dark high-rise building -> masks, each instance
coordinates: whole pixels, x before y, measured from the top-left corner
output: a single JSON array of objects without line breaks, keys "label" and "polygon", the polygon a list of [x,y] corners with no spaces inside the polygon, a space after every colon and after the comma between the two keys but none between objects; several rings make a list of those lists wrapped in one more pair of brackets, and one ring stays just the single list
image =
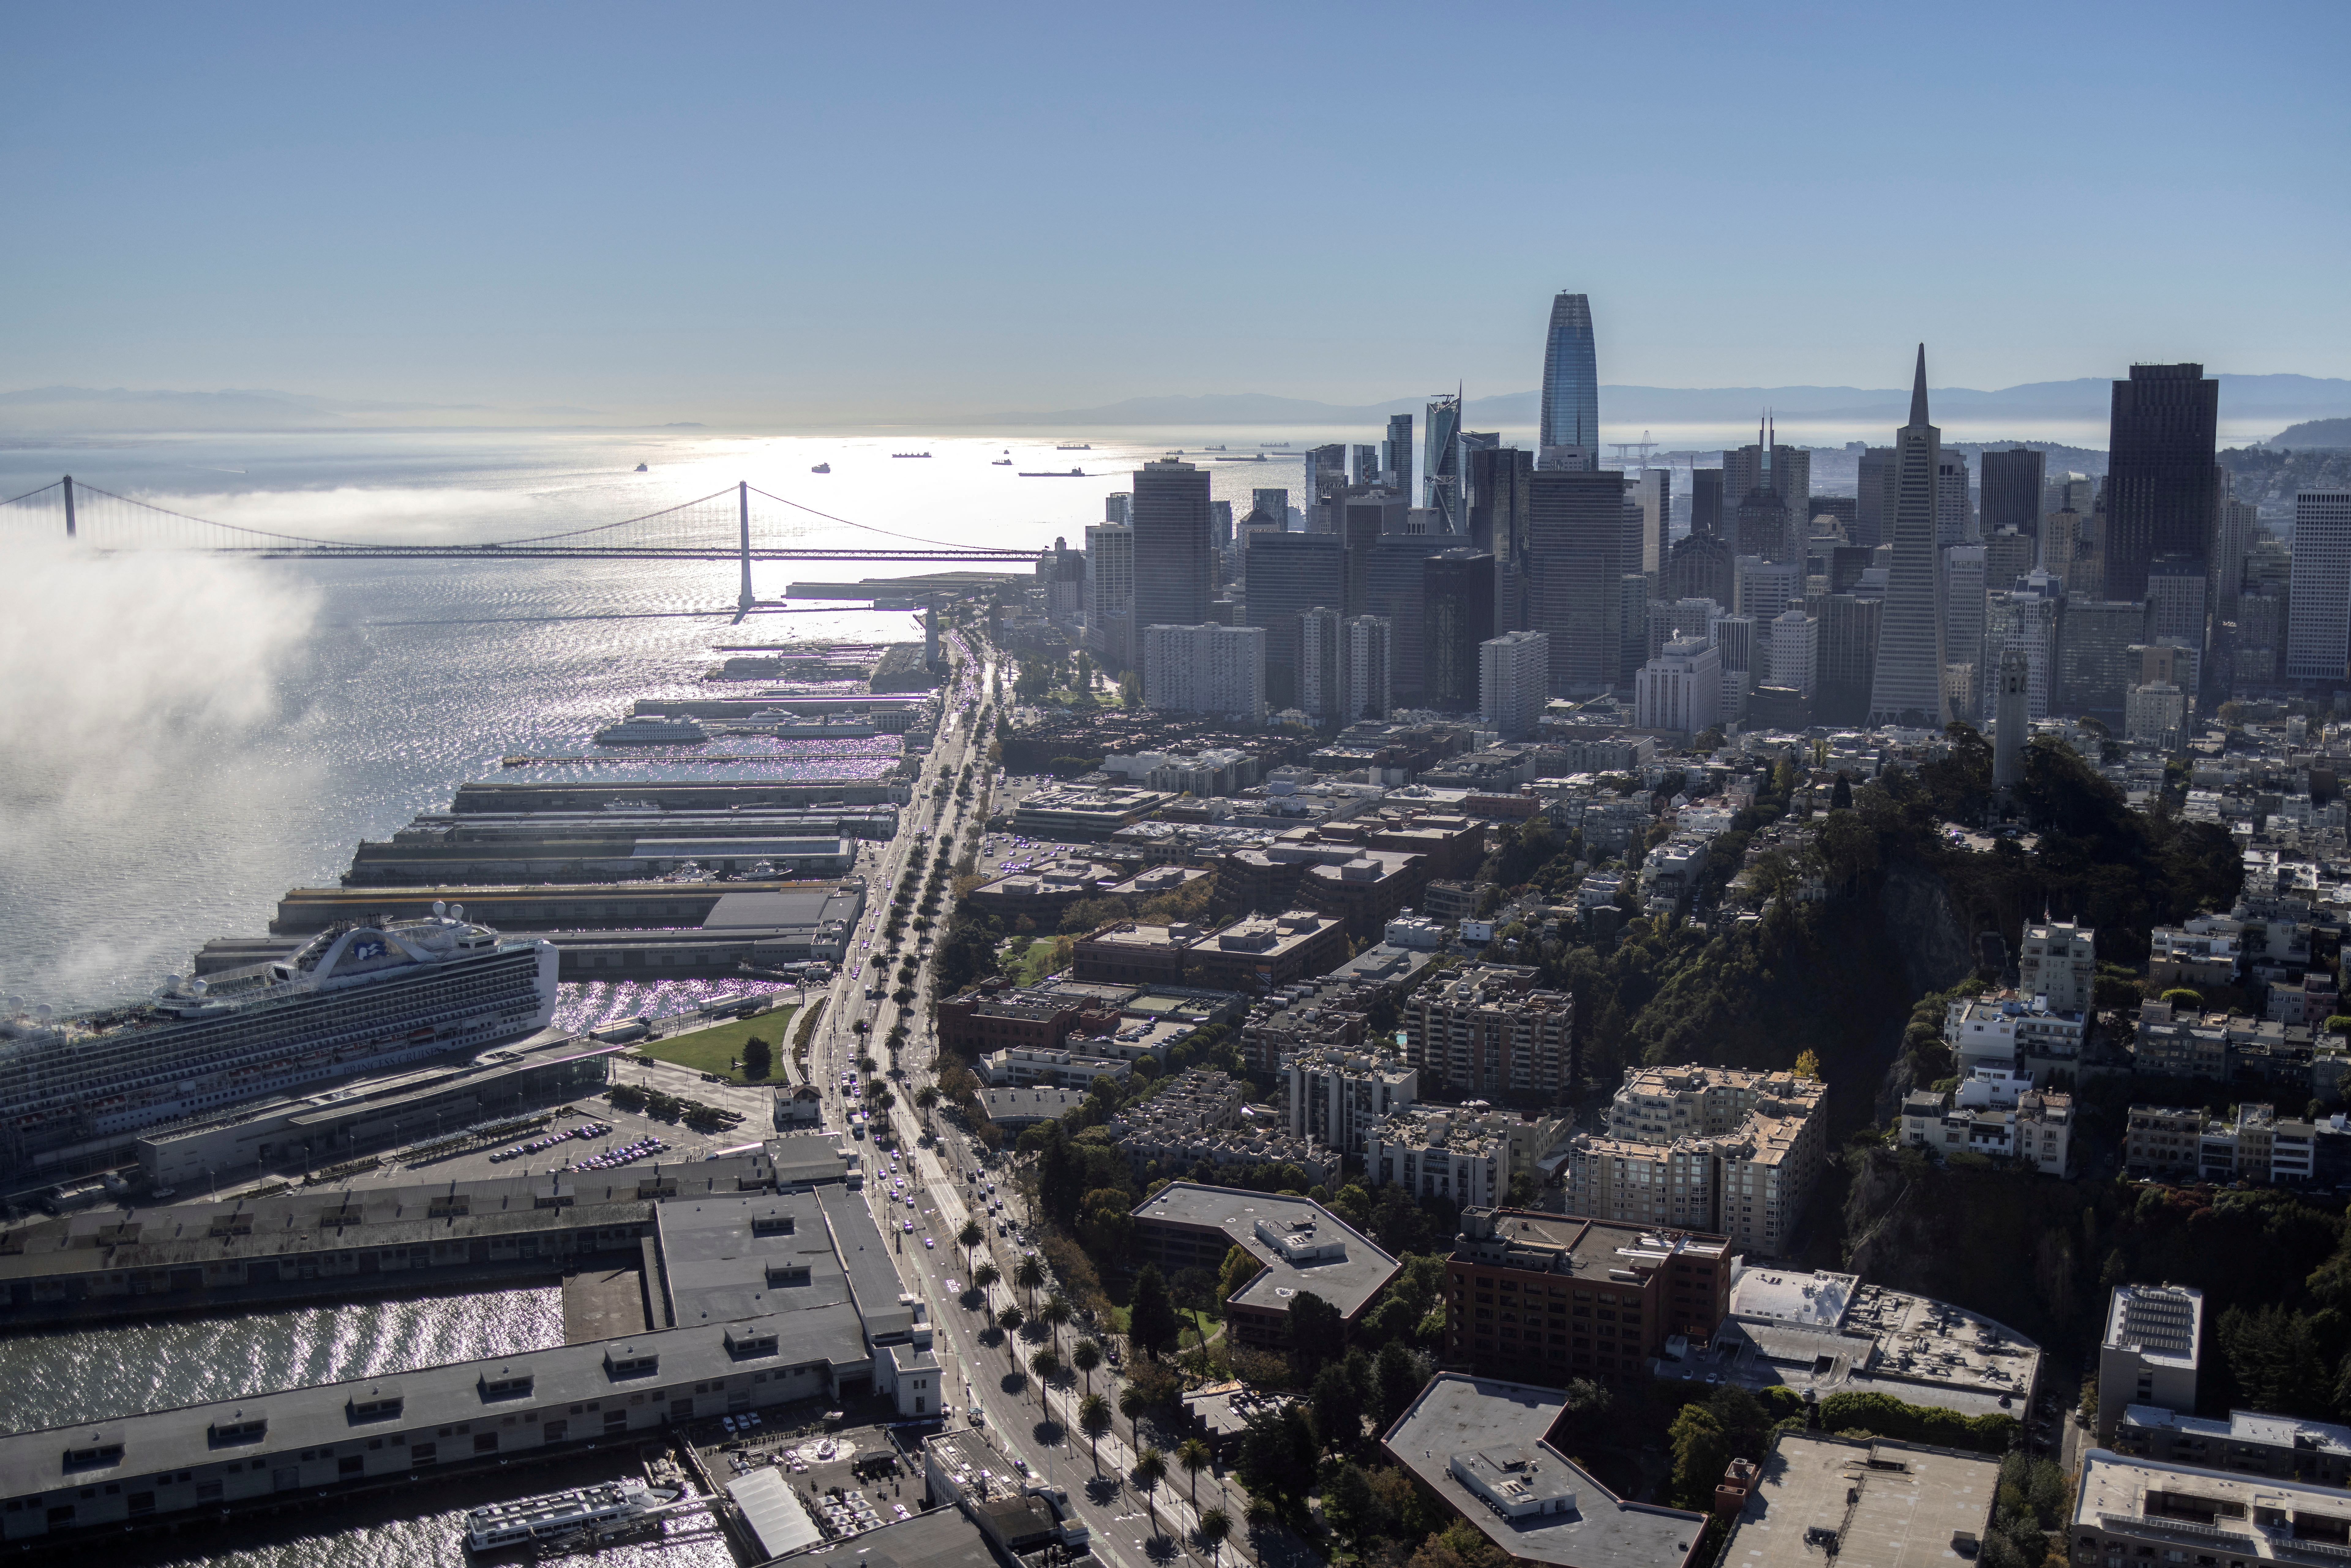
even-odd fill
[{"label": "dark high-rise building", "polygon": [[2027,538],[2037,538],[2043,496],[2045,453],[2021,446],[2005,451],[1983,451],[1979,472],[1980,533],[1988,541],[2002,528],[2012,528]]},{"label": "dark high-rise building", "polygon": [[1433,551],[1430,536],[1393,532],[1377,538],[1364,561],[1364,593],[1363,615],[1384,621],[1390,662],[1389,688],[1392,706],[1417,706],[1423,701],[1426,564]]},{"label": "dark high-rise building", "polygon": [[1735,536],[1739,555],[1759,555],[1778,563],[1801,557],[1801,549],[1793,546],[1798,537],[1788,505],[1771,489],[1760,487],[1750,490],[1738,505]]},{"label": "dark high-rise building", "polygon": [[1724,471],[1719,468],[1693,470],[1690,536],[1726,537],[1724,500]]},{"label": "dark high-rise building", "polygon": [[1855,545],[1833,546],[1828,553],[1827,568],[1828,590],[1831,594],[1844,594],[1851,591],[1873,563],[1875,549]]},{"label": "dark high-rise building", "polygon": [[1551,644],[1552,695],[1597,695],[1614,689],[1619,674],[1624,564],[1624,474],[1611,470],[1538,470],[1530,480],[1529,541],[1525,584],[1531,630],[1545,633]]},{"label": "dark high-rise building", "polygon": [[1937,484],[1940,455],[1939,431],[1929,423],[1923,344],[1919,345],[1908,423],[1896,433],[1896,487],[1890,516],[1892,553],[1874,664],[1869,721],[1939,729],[1951,717],[1944,683],[1946,623],[1943,566],[1937,542]]},{"label": "dark high-rise building", "polygon": [[1880,601],[1840,592],[1824,595],[1819,600],[1817,667],[1813,722],[1823,725],[1860,727],[1868,721],[1881,609]]},{"label": "dark high-rise building", "polygon": [[1458,394],[1433,399],[1426,406],[1426,450],[1422,465],[1422,505],[1439,513],[1437,531],[1457,536],[1466,535],[1466,519],[1463,513],[1462,444],[1460,428],[1461,397]]},{"label": "dark high-rise building", "polygon": [[1735,553],[1729,540],[1716,535],[1694,532],[1673,545],[1659,597],[1668,602],[1687,599],[1708,599],[1726,607],[1733,602],[1735,577]]},{"label": "dark high-rise building", "polygon": [[1546,337],[1537,458],[1538,467],[1595,467],[1600,455],[1596,349],[1591,311],[1586,295],[1562,292],[1554,298]]},{"label": "dark high-rise building", "polygon": [[1426,706],[1448,713],[1476,712],[1479,706],[1480,644],[1494,637],[1496,558],[1489,552],[1457,547],[1424,559],[1423,689]]},{"label": "dark high-rise building", "polygon": [[1343,596],[1347,556],[1343,539],[1336,534],[1281,533],[1264,531],[1247,536],[1245,623],[1265,628],[1267,701],[1273,710],[1299,706],[1300,615],[1318,606],[1335,606]]},{"label": "dark high-rise building", "polygon": [[1494,619],[1497,632],[1525,629],[1524,578],[1530,478],[1533,471],[1533,455],[1518,447],[1497,447],[1469,450],[1468,517],[1469,547],[1492,553],[1496,559],[1496,593]]},{"label": "dark high-rise building", "polygon": [[1339,607],[1348,619],[1368,612],[1365,609],[1367,574],[1373,551],[1383,536],[1404,533],[1410,507],[1404,497],[1383,490],[1349,496],[1342,499],[1339,532],[1347,548],[1343,601]]},{"label": "dark high-rise building", "polygon": [[1160,624],[1192,626],[1207,622],[1214,572],[1208,471],[1177,460],[1148,461],[1133,477],[1134,571],[1132,648],[1136,663],[1147,683],[1150,672],[1144,667],[1146,627]]},{"label": "dark high-rise building", "polygon": [[1390,415],[1387,423],[1387,435],[1381,447],[1382,470],[1393,475],[1393,486],[1408,497],[1411,493],[1415,469],[1414,454],[1413,416],[1408,413]]},{"label": "dark high-rise building", "polygon": [[2217,439],[2218,382],[2204,376],[2200,363],[2133,365],[2128,379],[2113,383],[2106,502],[2105,596],[2111,601],[2144,599],[2148,566],[2159,555],[2184,554],[2209,560],[2218,498],[2214,480]]},{"label": "dark high-rise building", "polygon": [[1886,541],[1896,467],[1893,447],[1866,447],[1859,456],[1857,465],[1856,504],[1852,543],[1872,548]]},{"label": "dark high-rise building", "polygon": [[1775,426],[1768,419],[1759,426],[1759,443],[1723,451],[1723,505],[1727,513],[1743,504],[1758,489],[1777,496],[1787,510],[1800,538],[1810,519],[1810,452],[1777,443]]}]

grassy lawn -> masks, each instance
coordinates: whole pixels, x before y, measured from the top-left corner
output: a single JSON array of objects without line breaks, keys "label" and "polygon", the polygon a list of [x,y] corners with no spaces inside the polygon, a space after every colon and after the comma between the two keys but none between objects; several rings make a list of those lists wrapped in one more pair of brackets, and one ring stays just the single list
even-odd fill
[{"label": "grassy lawn", "polygon": [[1025,954],[1008,959],[1009,971],[1022,987],[1033,986],[1040,982],[1050,970],[1056,945],[1053,938],[1037,938],[1029,944]]},{"label": "grassy lawn", "polygon": [[729,1020],[701,1030],[638,1046],[635,1054],[680,1065],[698,1072],[716,1074],[740,1085],[750,1082],[733,1063],[739,1061],[744,1041],[755,1034],[770,1044],[772,1063],[770,1076],[762,1082],[789,1083],[795,1082],[790,1070],[789,1025],[796,1005],[759,1014],[751,1019]]},{"label": "grassy lawn", "polygon": [[[1223,1326],[1220,1321],[1201,1311],[1178,1308],[1176,1312],[1179,1324],[1179,1343],[1186,1344],[1204,1344],[1214,1340]],[[1192,1337],[1196,1331],[1197,1339]]]}]

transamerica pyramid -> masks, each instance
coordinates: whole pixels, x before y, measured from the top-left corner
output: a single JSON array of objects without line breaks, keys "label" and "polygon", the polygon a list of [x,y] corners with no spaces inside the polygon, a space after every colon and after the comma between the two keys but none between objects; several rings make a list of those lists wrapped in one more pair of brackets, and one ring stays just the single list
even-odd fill
[{"label": "transamerica pyramid", "polygon": [[1896,497],[1888,528],[1892,555],[1876,645],[1869,723],[1940,728],[1950,717],[1944,685],[1944,580],[1938,554],[1935,507],[1940,431],[1929,423],[1923,342],[1918,350],[1908,422],[1896,433]]}]

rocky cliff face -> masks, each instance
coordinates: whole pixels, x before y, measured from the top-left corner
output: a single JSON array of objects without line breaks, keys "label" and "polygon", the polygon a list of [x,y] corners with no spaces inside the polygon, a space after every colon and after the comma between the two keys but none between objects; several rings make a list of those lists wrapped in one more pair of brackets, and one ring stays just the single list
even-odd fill
[{"label": "rocky cliff face", "polygon": [[[1913,865],[1896,863],[1885,876],[1878,890],[1877,911],[1892,947],[1902,964],[1905,984],[1913,998],[1950,987],[1967,976],[1973,968],[1973,955],[1947,884],[1933,873]],[[1886,1048],[1891,1059],[1876,1093],[1873,1109],[1875,1120],[1882,1125],[1894,1115],[1903,1098],[1914,1089],[1909,1060],[1899,1049],[1901,1024],[1895,1024]]]}]

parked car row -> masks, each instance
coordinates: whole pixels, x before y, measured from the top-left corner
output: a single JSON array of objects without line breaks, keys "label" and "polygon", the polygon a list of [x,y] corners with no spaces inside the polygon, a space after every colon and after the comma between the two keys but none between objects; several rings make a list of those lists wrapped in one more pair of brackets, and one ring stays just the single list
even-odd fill
[{"label": "parked car row", "polygon": [[669,1146],[659,1137],[649,1136],[633,1144],[623,1145],[575,1164],[571,1168],[576,1173],[622,1166],[665,1151]]},{"label": "parked car row", "polygon": [[567,1141],[577,1138],[590,1138],[607,1135],[613,1130],[611,1124],[601,1123],[586,1123],[571,1128],[559,1130],[541,1138],[494,1152],[490,1157],[496,1163],[517,1158],[525,1158]]}]

